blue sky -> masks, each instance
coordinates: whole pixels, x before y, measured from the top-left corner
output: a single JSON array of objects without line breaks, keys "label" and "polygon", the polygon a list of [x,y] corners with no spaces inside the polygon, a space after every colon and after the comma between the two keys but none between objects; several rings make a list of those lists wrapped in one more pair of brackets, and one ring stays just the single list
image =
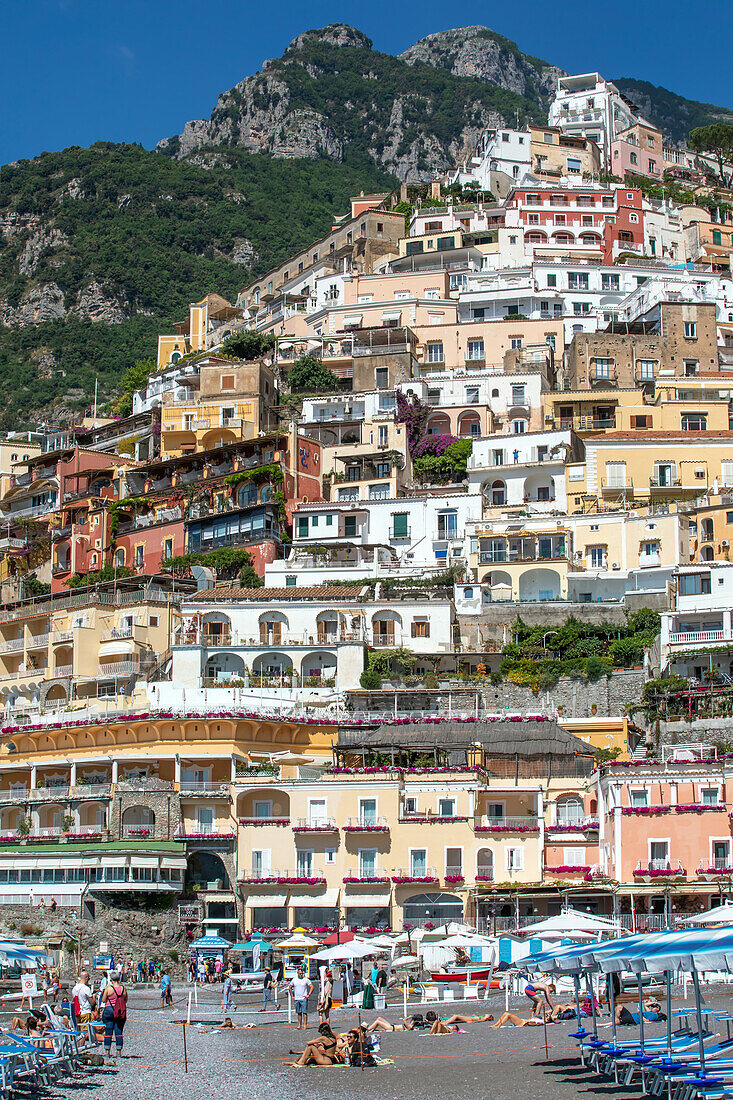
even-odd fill
[{"label": "blue sky", "polygon": [[516,41],[523,51],[546,59],[569,71],[600,71],[609,76],[636,76],[695,99],[733,107],[728,62],[716,43],[729,41],[733,23],[732,0],[661,0],[601,2],[597,0],[527,0],[504,4],[464,1],[459,6],[422,0],[419,5],[374,0],[369,4],[323,2],[316,5],[294,0],[267,3],[245,0],[37,0],[6,0],[1,4],[3,61],[0,71],[0,163],[75,144],[87,145],[96,140],[137,141],[150,148],[161,138],[179,132],[187,119],[208,117],[219,93],[259,68],[264,58],[279,56],[292,38],[305,29],[336,21],[348,22],[369,34],[378,50],[396,54],[426,34],[458,25],[484,24]]}]

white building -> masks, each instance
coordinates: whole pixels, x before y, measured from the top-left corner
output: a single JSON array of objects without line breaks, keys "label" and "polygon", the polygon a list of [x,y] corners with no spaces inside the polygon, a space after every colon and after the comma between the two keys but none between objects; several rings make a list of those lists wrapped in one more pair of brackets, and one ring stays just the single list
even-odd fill
[{"label": "white building", "polygon": [[571,456],[577,444],[576,438],[570,430],[562,431],[530,432],[506,434],[475,441],[467,467],[469,493],[482,493],[488,509],[498,510],[521,509],[529,514],[567,513],[567,497],[565,485],[565,459]]},{"label": "white building", "polygon": [[293,544],[288,559],[267,563],[266,584],[303,587],[331,580],[352,578],[419,576],[427,572],[440,572],[452,564],[465,563],[467,559],[467,524],[482,517],[482,497],[469,491],[356,502],[304,503],[295,511],[293,518]]},{"label": "white building", "polygon": [[617,87],[597,73],[560,76],[554,101],[550,104],[548,120],[550,125],[558,126],[567,134],[589,138],[600,147],[606,166],[611,162],[611,144],[621,131],[625,130],[640,120],[639,114]]},{"label": "white building", "polygon": [[730,676],[733,670],[733,562],[716,561],[699,565],[689,565],[678,568],[675,577],[675,590],[671,609],[662,615],[661,630],[661,667],[681,675],[691,675],[703,680],[710,672]]},{"label": "white building", "polygon": [[353,586],[335,587],[236,589],[213,589],[198,593],[184,602],[180,626],[172,643],[172,681],[178,688],[241,687],[255,695],[258,687],[291,690],[298,687],[306,697],[311,689],[332,688],[336,692],[358,687],[364,664],[365,647],[408,647],[417,653],[446,653],[452,651],[452,601],[417,592],[388,597],[358,583]]}]

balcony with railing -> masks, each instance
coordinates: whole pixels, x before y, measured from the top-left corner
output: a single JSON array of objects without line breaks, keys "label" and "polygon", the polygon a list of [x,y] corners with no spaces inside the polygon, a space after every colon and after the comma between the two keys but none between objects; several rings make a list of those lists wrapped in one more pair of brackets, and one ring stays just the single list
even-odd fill
[{"label": "balcony with railing", "polygon": [[380,885],[384,886],[390,884],[390,878],[387,873],[378,871],[375,867],[366,866],[355,868],[349,868],[344,872],[343,881],[346,884]]},{"label": "balcony with railing", "polygon": [[46,680],[69,678],[73,675],[73,664],[66,664],[64,665],[58,665],[50,667],[46,670],[47,672]]},{"label": "balcony with railing", "polygon": [[142,670],[139,661],[135,660],[125,660],[116,662],[100,663],[95,678],[102,679],[124,677],[128,677],[135,674],[139,674]]},{"label": "balcony with railing", "polygon": [[155,825],[151,824],[131,824],[122,826],[122,839],[150,839],[154,834]]},{"label": "balcony with railing", "polygon": [[182,778],[180,782],[180,791],[181,795],[200,795],[213,794],[228,797],[229,789],[229,780],[216,780],[190,779]]},{"label": "balcony with railing", "polygon": [[365,817],[349,817],[346,823],[343,827],[343,832],[372,833],[388,833],[390,829],[389,823],[385,817],[375,817],[367,816]]},{"label": "balcony with railing", "polygon": [[27,640],[26,647],[28,650],[37,649],[45,649],[48,647],[49,639],[49,633],[33,636],[32,634]]},{"label": "balcony with railing", "polygon": [[702,645],[733,642],[733,634],[721,628],[716,628],[670,632],[669,637],[669,644],[687,647],[695,647]]},{"label": "balcony with railing", "polygon": [[326,817],[314,817],[310,818],[298,818],[292,827],[293,832],[304,833],[335,833],[339,831],[338,825],[334,818]]},{"label": "balcony with railing", "polygon": [[4,640],[0,640],[0,652],[16,652],[24,650],[24,638],[19,638]]},{"label": "balcony with railing", "polygon": [[539,831],[539,817],[530,815],[512,816],[500,816],[482,815],[475,818],[474,823],[474,833],[501,833],[505,832],[522,833]]},{"label": "balcony with railing", "polygon": [[420,883],[431,883],[439,881],[439,875],[436,868],[427,866],[415,866],[406,868],[398,868],[394,869],[391,875],[392,882],[397,885]]},{"label": "balcony with railing", "polygon": [[240,870],[237,881],[264,886],[291,885],[317,885],[326,882],[325,872],[320,867],[304,865],[300,867],[283,869],[261,868]]},{"label": "balcony with railing", "polygon": [[635,878],[686,878],[687,871],[679,860],[673,860],[662,858],[655,858],[647,861],[639,861],[633,873]]}]

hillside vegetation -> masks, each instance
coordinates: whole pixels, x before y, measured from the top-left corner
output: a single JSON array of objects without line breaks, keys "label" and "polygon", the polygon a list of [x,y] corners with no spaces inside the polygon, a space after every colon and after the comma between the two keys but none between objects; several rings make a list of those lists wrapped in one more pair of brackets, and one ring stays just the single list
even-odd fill
[{"label": "hillside vegetation", "polygon": [[0,427],[7,428],[76,388],[91,396],[97,374],[103,396],[117,385],[123,369],[137,357],[154,353],[158,333],[186,314],[189,303],[215,290],[232,300],[247,281],[329,230],[334,211],[347,211],[350,194],[391,188],[396,181],[368,163],[355,168],[328,161],[285,161],[232,149],[210,155],[211,168],[147,151],[138,146],[100,143],[88,149],[72,148],[0,168],[0,409]]}]

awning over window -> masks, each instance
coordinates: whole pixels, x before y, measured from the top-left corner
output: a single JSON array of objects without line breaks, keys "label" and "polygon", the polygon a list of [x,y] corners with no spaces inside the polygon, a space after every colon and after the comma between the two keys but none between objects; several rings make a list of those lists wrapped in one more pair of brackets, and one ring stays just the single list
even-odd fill
[{"label": "awning over window", "polygon": [[249,893],[245,902],[246,906],[251,907],[271,908],[282,907],[286,906],[287,897],[287,893]]}]

